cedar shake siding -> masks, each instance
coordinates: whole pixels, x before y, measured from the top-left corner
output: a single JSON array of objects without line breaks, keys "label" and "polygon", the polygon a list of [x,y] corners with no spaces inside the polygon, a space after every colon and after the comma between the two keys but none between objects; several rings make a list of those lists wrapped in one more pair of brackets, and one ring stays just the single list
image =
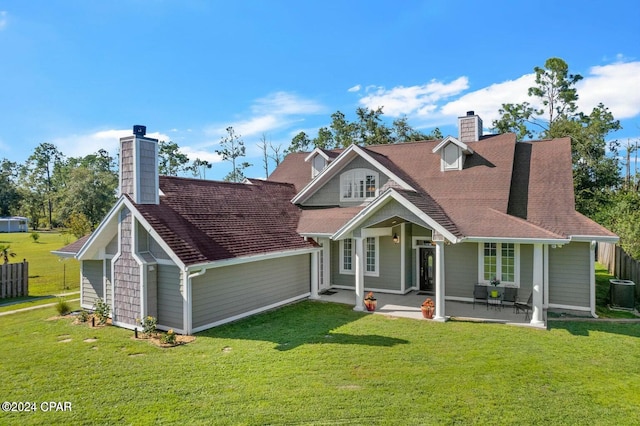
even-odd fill
[{"label": "cedar shake siding", "polygon": [[157,144],[156,140],[138,139],[138,149],[140,150],[139,159],[139,198],[138,202],[141,204],[156,204],[158,195],[158,180],[156,158]]},{"label": "cedar shake siding", "polygon": [[157,143],[155,139],[142,138],[133,136],[120,138],[120,194],[125,194],[131,197],[134,202],[141,204],[156,204],[158,200]]},{"label": "cedar shake siding", "polygon": [[590,271],[588,266],[590,257],[590,244],[586,242],[571,243],[560,248],[549,248],[549,282],[553,284],[549,286],[549,304],[580,307],[589,307],[590,303]]},{"label": "cedar shake siding", "polygon": [[109,306],[113,306],[112,302],[113,298],[113,289],[111,276],[112,274],[112,263],[111,259],[106,259],[105,262],[105,295],[104,299]]},{"label": "cedar shake siding", "polygon": [[136,319],[141,318],[140,283],[140,266],[133,257],[132,252],[132,243],[133,217],[130,211],[125,208],[120,212],[120,238],[121,244],[119,257],[115,258],[113,261],[115,277],[114,282],[114,293],[113,320],[118,323],[132,326],[136,326]]},{"label": "cedar shake siding", "polygon": [[104,289],[103,274],[103,261],[99,260],[88,260],[82,262],[82,308],[91,309],[94,307],[95,303],[98,298],[103,298]]},{"label": "cedar shake siding", "polygon": [[203,275],[192,279],[193,314],[192,321],[194,329],[207,326],[212,326],[262,310],[268,307],[308,296],[310,289],[309,285],[310,269],[310,255],[298,255],[210,269]]},{"label": "cedar shake siding", "polygon": [[120,194],[128,194],[135,199],[134,162],[134,137],[120,139]]}]

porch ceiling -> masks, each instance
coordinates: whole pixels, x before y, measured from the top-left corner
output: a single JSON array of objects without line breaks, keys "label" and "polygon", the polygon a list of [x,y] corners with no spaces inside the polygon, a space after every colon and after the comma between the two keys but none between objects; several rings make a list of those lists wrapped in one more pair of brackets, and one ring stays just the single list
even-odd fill
[{"label": "porch ceiling", "polygon": [[406,223],[411,222],[401,217],[398,216],[394,216],[389,218],[368,226],[368,228],[387,228],[399,225],[402,223]]}]

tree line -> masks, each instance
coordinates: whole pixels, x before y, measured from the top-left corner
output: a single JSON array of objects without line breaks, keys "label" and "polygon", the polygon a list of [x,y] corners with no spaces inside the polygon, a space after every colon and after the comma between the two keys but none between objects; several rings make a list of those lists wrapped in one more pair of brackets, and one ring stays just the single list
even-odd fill
[{"label": "tree line", "polygon": [[[499,118],[492,123],[493,130],[499,133],[514,132],[518,141],[567,137],[571,139],[576,209],[617,233],[625,250],[636,258],[640,258],[640,202],[638,175],[621,177],[619,155],[620,142],[607,140],[608,134],[622,127],[606,106],[600,103],[590,111],[581,111],[576,104],[579,96],[576,86],[583,76],[570,73],[567,63],[559,58],[549,58],[542,67],[535,67],[535,85],[527,90],[533,101],[516,104],[503,104],[499,110]],[[41,143],[23,165],[3,159],[0,165],[0,216],[19,215],[28,217],[32,227],[71,227],[77,235],[93,230],[114,203],[118,181],[116,161],[104,149],[85,157],[67,158],[52,143]],[[383,106],[376,109],[356,108],[354,121],[350,121],[340,110],[332,114],[330,124],[320,128],[312,138],[303,131],[294,136],[288,146],[273,145],[264,133],[258,145],[262,152],[261,158],[266,178],[271,164],[277,166],[288,153],[309,151],[315,148],[330,149],[347,147],[353,143],[361,146],[398,143],[443,138],[438,128],[426,134],[410,126],[406,116],[396,119],[389,126],[383,118]],[[187,173],[204,180],[212,164],[200,159],[190,160],[174,141],[161,141],[159,145],[159,174],[173,176]],[[216,153],[231,166],[231,171],[223,178],[227,181],[241,182],[250,163],[244,161],[246,150],[242,137],[230,125],[220,140]],[[627,143],[627,171],[634,145]]]}]

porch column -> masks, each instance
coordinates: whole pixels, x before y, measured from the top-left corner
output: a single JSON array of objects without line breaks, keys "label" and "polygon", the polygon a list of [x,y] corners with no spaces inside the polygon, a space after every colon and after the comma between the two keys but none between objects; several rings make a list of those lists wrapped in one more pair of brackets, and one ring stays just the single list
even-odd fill
[{"label": "porch column", "polygon": [[444,274],[444,241],[435,241],[436,249],[435,262],[436,260],[435,277],[435,313],[434,320],[439,321],[445,321],[445,287],[444,283],[445,279]]},{"label": "porch column", "polygon": [[319,256],[317,251],[311,253],[311,263],[310,272],[311,276],[310,283],[310,299],[319,299],[318,292],[318,276],[319,278],[318,260]]},{"label": "porch column", "polygon": [[543,244],[534,244],[533,261],[533,280],[532,295],[533,293],[532,302],[532,315],[530,324],[538,326],[544,326],[543,313],[543,277],[544,273],[543,268]]},{"label": "porch column", "polygon": [[356,297],[354,309],[356,311],[364,311],[364,244],[364,240],[361,236],[354,239],[355,247],[355,297]]}]

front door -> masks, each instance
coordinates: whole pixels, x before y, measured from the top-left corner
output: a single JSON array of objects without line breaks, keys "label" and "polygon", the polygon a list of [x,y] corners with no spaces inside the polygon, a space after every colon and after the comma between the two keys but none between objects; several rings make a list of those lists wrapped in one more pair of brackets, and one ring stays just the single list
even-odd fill
[{"label": "front door", "polygon": [[420,265],[419,290],[424,292],[433,293],[435,290],[435,248],[429,247],[429,248],[420,248]]}]

